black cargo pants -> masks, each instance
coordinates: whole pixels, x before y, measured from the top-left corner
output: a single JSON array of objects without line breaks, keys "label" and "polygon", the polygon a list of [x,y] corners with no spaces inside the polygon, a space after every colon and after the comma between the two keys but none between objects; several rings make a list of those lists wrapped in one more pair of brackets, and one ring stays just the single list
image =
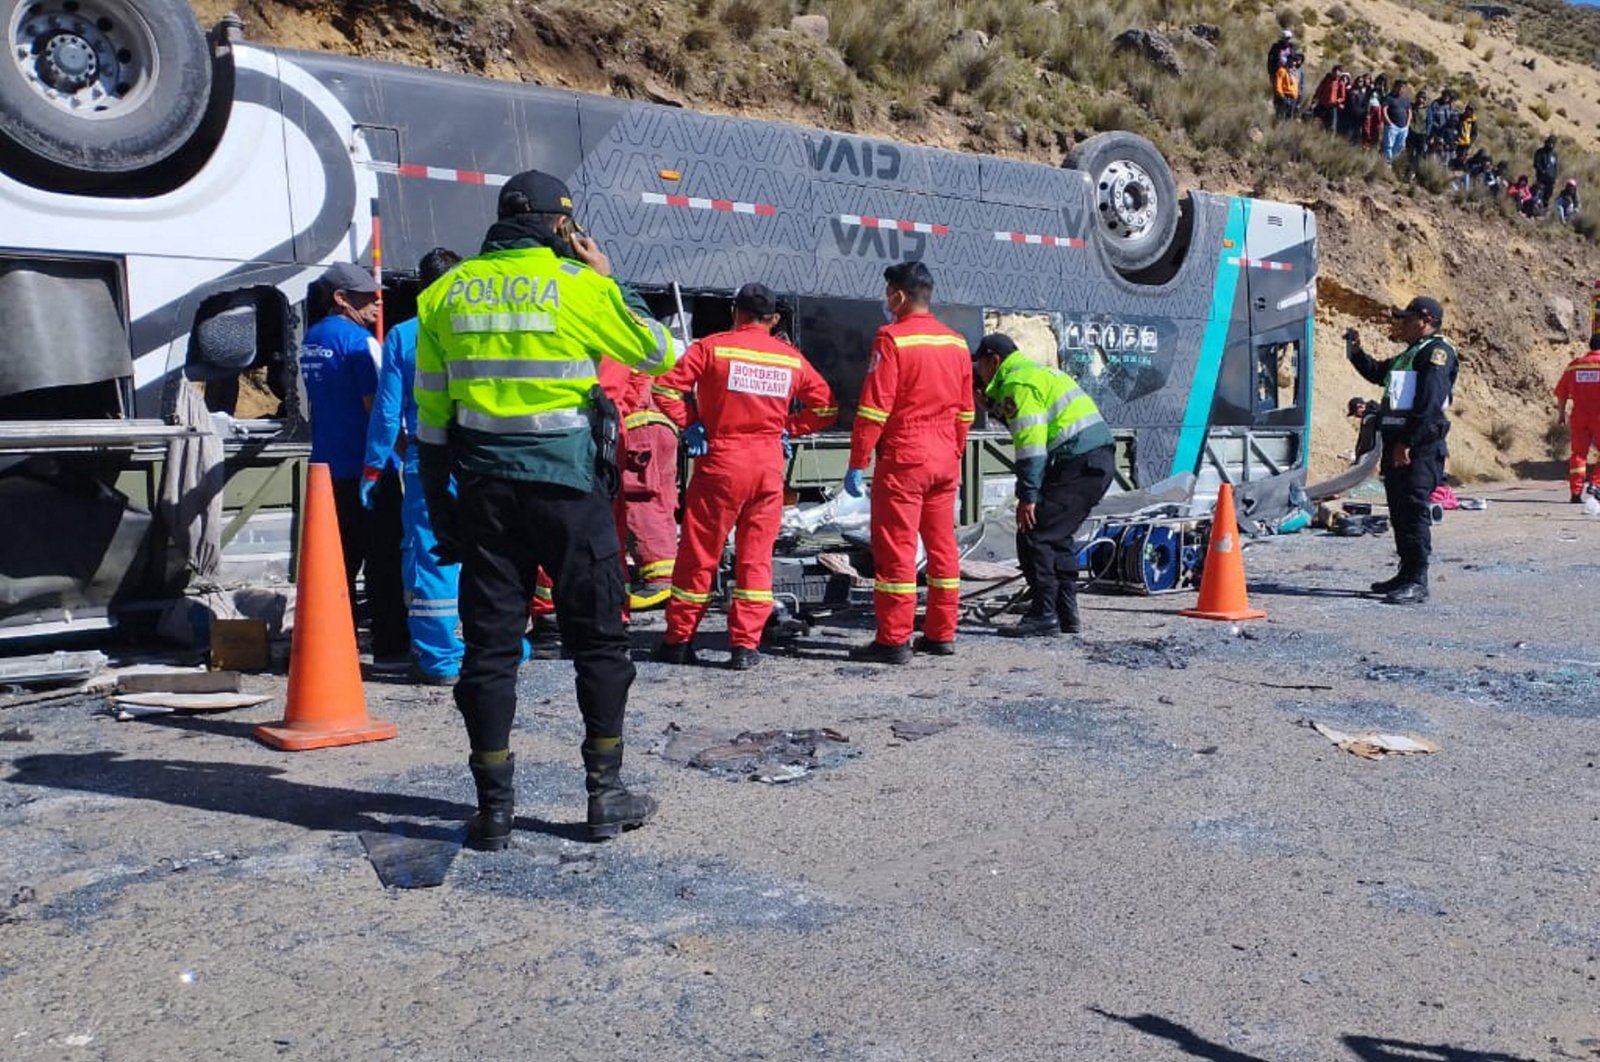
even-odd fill
[{"label": "black cargo pants", "polygon": [[1426,584],[1431,550],[1431,494],[1444,480],[1445,449],[1442,445],[1434,444],[1412,451],[1410,464],[1399,468],[1391,466],[1393,446],[1386,441],[1382,465],[1387,505],[1400,564],[1400,576],[1408,581]]},{"label": "black cargo pants", "polygon": [[1035,527],[1028,533],[1017,532],[1017,554],[1024,579],[1031,590],[1036,611],[1059,614],[1075,594],[1078,568],[1074,536],[1096,504],[1103,498],[1112,482],[1115,464],[1114,447],[1105,445],[1082,454],[1048,463],[1036,509]]},{"label": "black cargo pants", "polygon": [[458,476],[462,568],[459,601],[466,655],[454,694],[474,751],[507,750],[516,706],[516,683],[537,567],[543,567],[553,582],[556,613],[563,643],[575,665],[577,701],[589,739],[621,737],[628,691],[635,676],[623,619],[624,589],[611,499],[599,487],[588,493],[550,484],[518,482],[468,474]]}]

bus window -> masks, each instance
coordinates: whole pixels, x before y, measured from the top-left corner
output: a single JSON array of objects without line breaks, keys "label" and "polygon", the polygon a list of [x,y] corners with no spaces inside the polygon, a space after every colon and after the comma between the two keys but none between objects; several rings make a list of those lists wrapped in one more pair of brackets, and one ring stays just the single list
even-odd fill
[{"label": "bus window", "polygon": [[225,412],[240,420],[280,416],[285,392],[284,368],[290,327],[288,302],[281,291],[268,285],[217,293],[201,302],[191,331],[184,376],[203,383],[207,409]]},{"label": "bus window", "polygon": [[1060,368],[1061,341],[1058,326],[1059,316],[1046,313],[1027,313],[986,310],[984,314],[984,333],[1002,332],[1006,334],[1016,343],[1019,350],[1036,363],[1051,368]]},{"label": "bus window", "polygon": [[1296,341],[1264,344],[1257,348],[1255,369],[1254,412],[1258,421],[1277,411],[1293,409],[1299,405],[1300,343]]}]

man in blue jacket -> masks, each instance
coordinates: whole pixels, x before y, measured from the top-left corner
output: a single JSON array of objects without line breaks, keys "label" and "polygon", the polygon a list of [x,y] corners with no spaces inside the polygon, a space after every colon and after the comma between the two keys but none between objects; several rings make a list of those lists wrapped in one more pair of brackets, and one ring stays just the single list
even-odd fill
[{"label": "man in blue jacket", "polygon": [[378,481],[371,506],[364,509],[361,498],[363,454],[381,354],[372,330],[378,317],[378,288],[370,273],[353,263],[334,263],[313,286],[308,298],[315,321],[302,339],[300,362],[309,404],[312,440],[310,460],[329,465],[351,601],[357,575],[364,571],[375,661],[403,660],[408,654],[404,601],[400,585],[400,484],[393,473]]},{"label": "man in blue jacket", "polygon": [[[374,403],[368,428],[361,491],[362,504],[370,509],[376,504],[383,475],[398,459],[403,465],[402,540],[402,577],[406,596],[415,678],[428,685],[452,685],[458,678],[464,646],[457,629],[459,564],[442,565],[432,552],[436,544],[420,476],[416,440],[418,414],[414,391],[418,321],[413,317],[394,326],[386,336]],[[462,259],[447,248],[434,248],[418,264],[421,288],[428,288]]]}]

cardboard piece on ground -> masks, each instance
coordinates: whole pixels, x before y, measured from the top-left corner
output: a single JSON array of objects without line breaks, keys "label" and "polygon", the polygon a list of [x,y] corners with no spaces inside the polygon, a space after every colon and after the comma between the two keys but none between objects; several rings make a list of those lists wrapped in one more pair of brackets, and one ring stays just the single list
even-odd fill
[{"label": "cardboard piece on ground", "polygon": [[207,712],[254,706],[272,699],[271,694],[254,694],[227,692],[197,693],[177,693],[153,692],[118,695],[113,698],[118,706],[161,707],[176,711]]},{"label": "cardboard piece on ground", "polygon": [[384,886],[405,889],[441,886],[461,846],[461,839],[415,838],[396,832],[361,831],[359,835],[370,861]]},{"label": "cardboard piece on ground", "polygon": [[236,620],[212,620],[211,628],[210,666],[213,670],[262,671],[269,667],[271,661],[267,623],[261,620],[240,619]]},{"label": "cardboard piece on ground", "polygon": [[186,669],[161,671],[154,670],[118,674],[116,690],[120,694],[168,693],[179,694],[234,693],[242,692],[242,676],[237,671],[198,671]]},{"label": "cardboard piece on ground", "polygon": [[1425,739],[1402,735],[1367,732],[1355,735],[1343,732],[1316,721],[1310,721],[1310,727],[1345,751],[1367,759],[1380,759],[1387,755],[1408,755],[1434,753],[1441,749],[1438,745]]}]

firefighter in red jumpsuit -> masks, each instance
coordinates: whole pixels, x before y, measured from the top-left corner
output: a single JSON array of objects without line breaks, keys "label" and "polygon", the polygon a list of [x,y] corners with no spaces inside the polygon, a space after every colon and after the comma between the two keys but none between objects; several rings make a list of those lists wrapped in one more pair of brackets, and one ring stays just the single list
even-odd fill
[{"label": "firefighter in red jumpsuit", "polygon": [[678,427],[653,404],[651,389],[654,379],[645,373],[632,373],[624,402],[620,404],[625,434],[624,460],[621,471],[622,495],[626,508],[626,525],[636,573],[628,603],[635,612],[662,606],[669,594],[678,542],[676,515],[678,500]]},{"label": "firefighter in red jumpsuit", "polygon": [[[962,458],[974,414],[971,355],[965,338],[936,319],[929,310],[934,280],[923,262],[904,262],[885,269],[885,305],[895,321],[879,329],[856,411],[845,491],[858,498],[863,493],[862,478],[873,453],[877,452],[871,500],[872,551],[875,570],[874,601],[877,623],[875,640],[851,650],[851,659],[890,664],[907,664],[913,650],[938,655],[953,655],[960,587],[959,558],[955,536],[956,506]],[[926,552],[927,604],[922,636],[911,646],[917,602],[916,552],[919,534]]]},{"label": "firefighter in red jumpsuit", "polygon": [[[712,595],[713,582],[729,531],[736,527],[734,585],[729,613],[730,668],[744,671],[760,663],[759,644],[772,607],[772,553],[781,523],[786,440],[829,427],[838,412],[829,386],[796,348],[771,334],[779,319],[776,296],[764,285],[752,283],[741,287],[733,300],[733,330],[702,338],[689,347],[674,369],[656,381],[653,388],[660,409],[681,428],[690,454],[698,458],[689,484],[666,617],[667,631],[652,659],[675,664],[698,663],[691,642]],[[689,410],[687,394],[692,389],[697,416]]]},{"label": "firefighter in red jumpsuit", "polygon": [[1570,454],[1568,479],[1571,503],[1581,504],[1587,472],[1589,484],[1596,492],[1600,494],[1600,464],[1589,465],[1590,447],[1600,448],[1600,332],[1590,338],[1590,350],[1567,366],[1553,391],[1558,403],[1558,421],[1570,426]]}]

